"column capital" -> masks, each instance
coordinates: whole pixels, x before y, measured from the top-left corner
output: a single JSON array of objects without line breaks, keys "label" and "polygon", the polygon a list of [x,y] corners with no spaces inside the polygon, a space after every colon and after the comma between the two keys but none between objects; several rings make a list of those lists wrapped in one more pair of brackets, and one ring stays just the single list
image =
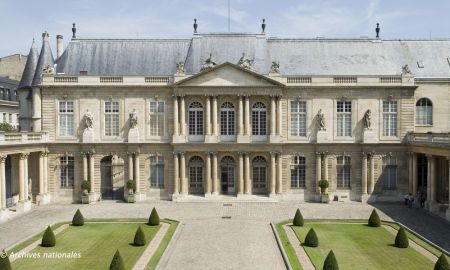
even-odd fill
[{"label": "column capital", "polygon": [[26,153],[20,153],[20,159],[21,159],[24,160],[22,159],[27,159],[30,153],[28,152],[24,152]]},{"label": "column capital", "polygon": [[0,163],[5,163],[7,156],[8,155],[2,154],[0,156]]},{"label": "column capital", "polygon": [[449,161],[450,163],[450,156],[448,156],[446,157],[447,161]]},{"label": "column capital", "polygon": [[434,155],[430,154],[428,154],[424,155],[428,158],[426,159],[434,158]]}]

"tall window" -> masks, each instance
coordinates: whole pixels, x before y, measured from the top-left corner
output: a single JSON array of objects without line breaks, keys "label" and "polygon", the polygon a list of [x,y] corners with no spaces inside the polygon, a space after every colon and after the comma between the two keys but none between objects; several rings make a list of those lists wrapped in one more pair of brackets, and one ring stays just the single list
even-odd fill
[{"label": "tall window", "polygon": [[72,188],[74,185],[74,157],[70,156],[62,156],[64,157],[60,157],[60,187],[63,188]]},{"label": "tall window", "polygon": [[189,134],[192,135],[203,135],[203,107],[201,103],[197,102],[194,102],[189,105],[188,120],[189,118]]},{"label": "tall window", "polygon": [[293,156],[291,160],[291,188],[304,188],[305,186],[306,170],[306,166],[305,157],[299,156]]},{"label": "tall window", "polygon": [[291,128],[291,136],[306,136],[306,102],[304,101],[291,101],[291,111],[290,115],[291,123],[290,130]]},{"label": "tall window", "polygon": [[74,102],[72,101],[60,101],[59,104],[59,135],[62,136],[73,136],[74,134]]},{"label": "tall window", "polygon": [[105,136],[119,136],[119,102],[115,101],[106,101],[105,104]]},{"label": "tall window", "polygon": [[258,102],[253,105],[252,110],[252,133],[253,135],[262,136],[266,135],[267,131],[266,114],[266,108],[265,104],[261,102]]},{"label": "tall window", "polygon": [[396,188],[397,176],[397,166],[396,159],[388,156],[383,158],[382,177],[381,175],[383,185],[383,189],[394,189]]},{"label": "tall window", "polygon": [[202,157],[196,156],[195,156],[190,159],[189,164],[189,192],[192,193],[198,193],[202,192],[203,182],[203,166],[204,166]]},{"label": "tall window", "polygon": [[165,105],[164,101],[150,101],[150,114],[149,119],[150,125],[150,136],[164,136],[165,120]]},{"label": "tall window", "polygon": [[258,156],[253,159],[252,165],[253,169],[253,188],[266,188],[266,182],[267,172],[266,174],[267,163],[265,158],[261,156]]},{"label": "tall window", "polygon": [[421,125],[432,125],[432,117],[433,109],[431,101],[427,98],[422,98],[417,101],[416,106],[416,124]]},{"label": "tall window", "polygon": [[235,112],[234,105],[230,102],[225,102],[221,105],[220,112],[220,119],[221,135],[235,135]]},{"label": "tall window", "polygon": [[164,186],[164,160],[162,156],[151,156],[150,159],[150,187],[161,188],[165,187]]},{"label": "tall window", "polygon": [[337,104],[337,136],[351,136],[351,132],[352,112],[352,105],[351,101],[338,101]]},{"label": "tall window", "polygon": [[338,156],[337,159],[337,187],[340,188],[348,188],[350,187],[351,173],[351,160],[350,156]]},{"label": "tall window", "polygon": [[383,101],[383,136],[397,136],[397,101]]}]

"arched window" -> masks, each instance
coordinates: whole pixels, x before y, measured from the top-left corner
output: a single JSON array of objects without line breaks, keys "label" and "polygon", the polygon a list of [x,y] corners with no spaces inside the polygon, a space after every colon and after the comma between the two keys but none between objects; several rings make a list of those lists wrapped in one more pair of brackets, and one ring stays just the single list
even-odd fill
[{"label": "arched window", "polygon": [[252,163],[253,171],[253,188],[266,188],[267,170],[267,163],[265,158],[261,156],[258,156],[253,159]]},{"label": "arched window", "polygon": [[417,101],[416,106],[416,124],[421,125],[432,125],[432,117],[433,111],[432,102],[427,98],[422,98]]},{"label": "arched window", "polygon": [[203,107],[201,103],[197,102],[194,102],[189,105],[188,113],[189,127],[189,135],[203,135]]},{"label": "arched window", "polygon": [[337,159],[337,187],[340,188],[348,188],[350,187],[351,177],[351,157],[349,156],[338,156]]},{"label": "arched window", "polygon": [[293,156],[291,159],[291,188],[304,188],[305,186],[306,170],[306,164],[305,157],[299,156]]},{"label": "arched window", "polygon": [[395,158],[390,156],[385,156],[387,157],[383,157],[382,161],[383,161],[382,171],[382,175],[381,176],[383,185],[383,189],[394,189],[396,188],[397,176],[397,163]]},{"label": "arched window", "polygon": [[193,156],[189,161],[189,193],[201,193],[203,190],[203,168],[204,164],[202,158],[198,156]]},{"label": "arched window", "polygon": [[220,112],[220,119],[221,135],[223,135],[230,136],[235,135],[235,110],[234,105],[230,102],[225,102],[221,105]]},{"label": "arched window", "polygon": [[257,102],[253,105],[252,110],[252,135],[261,136],[265,136],[267,132],[266,113],[267,115],[266,105],[261,102]]},{"label": "arched window", "polygon": [[234,193],[235,191],[235,166],[236,168],[235,160],[230,156],[226,156],[224,157],[223,157],[220,163],[221,173],[221,191],[223,194],[227,194]]}]

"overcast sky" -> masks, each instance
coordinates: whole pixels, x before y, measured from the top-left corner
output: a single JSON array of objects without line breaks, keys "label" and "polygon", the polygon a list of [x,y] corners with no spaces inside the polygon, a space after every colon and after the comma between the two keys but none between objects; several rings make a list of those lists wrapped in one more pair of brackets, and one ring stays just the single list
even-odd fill
[{"label": "overcast sky", "polygon": [[[34,35],[39,48],[41,43],[41,33],[46,30],[50,33],[53,48],[56,34],[63,34],[66,45],[71,36],[72,21],[77,23],[77,37],[157,38],[162,37],[191,37],[193,18],[198,18],[198,32],[228,32],[228,0],[158,0],[0,0],[0,57],[17,53],[27,54]],[[416,38],[424,39],[435,38],[450,38],[450,0],[303,0],[231,0],[231,32],[260,32],[261,19],[266,18],[267,27],[266,31],[269,36],[286,37],[313,38],[318,36],[342,38],[346,37],[375,36],[374,28],[378,21],[381,25],[381,37],[385,39]]]}]

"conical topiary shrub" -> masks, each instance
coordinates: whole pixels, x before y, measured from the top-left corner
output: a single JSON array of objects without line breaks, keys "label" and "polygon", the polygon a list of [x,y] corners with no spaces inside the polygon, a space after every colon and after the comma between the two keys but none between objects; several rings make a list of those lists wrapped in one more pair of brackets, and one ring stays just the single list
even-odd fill
[{"label": "conical topiary shrub", "polygon": [[135,246],[144,246],[146,244],[146,240],[145,235],[141,227],[139,226],[135,233],[134,242],[133,242]]},{"label": "conical topiary shrub", "polygon": [[324,270],[337,270],[339,269],[337,261],[335,256],[332,250],[330,250],[330,251],[326,258],[324,262],[323,269]]},{"label": "conical topiary shrub", "polygon": [[381,226],[381,222],[379,217],[375,209],[374,208],[370,216],[368,221],[368,225],[372,227],[379,227]]},{"label": "conical topiary shrub", "polygon": [[0,269],[5,270],[12,270],[11,265],[8,254],[7,253],[4,249],[0,254]]},{"label": "conical topiary shrub", "polygon": [[78,208],[73,218],[72,223],[73,226],[83,226],[84,224],[84,218],[79,209]]},{"label": "conical topiary shrub", "polygon": [[293,224],[295,226],[303,226],[304,224],[304,220],[302,215],[299,209],[297,209],[297,210],[294,217]]},{"label": "conical topiary shrub", "polygon": [[318,238],[313,228],[311,228],[307,234],[305,238],[304,245],[310,247],[317,247],[319,244]]},{"label": "conical topiary shrub", "polygon": [[437,261],[435,265],[434,270],[450,270],[450,266],[448,260],[447,260],[445,255],[443,254],[441,254],[441,255]]},{"label": "conical topiary shrub", "polygon": [[46,247],[54,247],[56,243],[55,235],[54,235],[53,231],[49,225],[44,233],[43,238],[42,236],[41,246]]},{"label": "conical topiary shrub", "polygon": [[109,270],[125,270],[125,268],[123,260],[120,254],[119,250],[117,250],[111,262]]},{"label": "conical topiary shrub", "polygon": [[409,241],[407,236],[405,230],[401,227],[398,232],[395,239],[395,246],[398,248],[407,248],[409,245]]},{"label": "conical topiary shrub", "polygon": [[160,223],[159,215],[158,214],[155,208],[153,208],[150,216],[148,221],[148,225],[155,226],[159,225]]}]

